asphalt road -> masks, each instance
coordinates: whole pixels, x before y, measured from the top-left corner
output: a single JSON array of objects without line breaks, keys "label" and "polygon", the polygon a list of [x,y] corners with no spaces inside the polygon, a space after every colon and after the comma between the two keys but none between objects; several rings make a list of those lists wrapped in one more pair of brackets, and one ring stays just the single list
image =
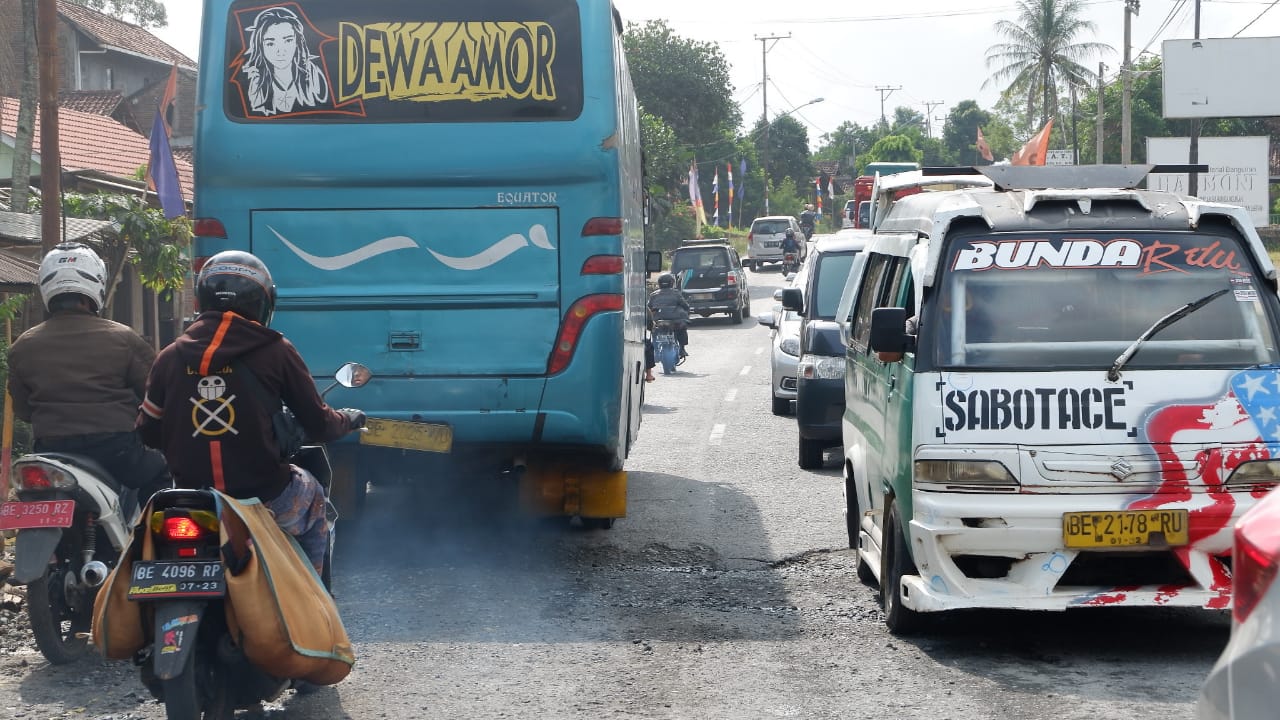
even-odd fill
[{"label": "asphalt road", "polygon": [[[629,462],[629,515],[609,531],[511,519],[484,502],[465,502],[475,478],[424,478],[436,491],[425,495],[400,486],[371,493],[367,521],[337,563],[336,594],[360,659],[348,680],[305,697],[288,693],[258,716],[281,718],[804,718],[1170,720],[1193,718],[1195,693],[1227,639],[1229,624],[1222,614],[1161,610],[1095,609],[1061,613],[968,612],[945,617],[928,636],[901,640],[886,633],[874,590],[857,582],[845,535],[839,462],[834,453],[820,472],[798,469],[794,420],[770,414],[768,329],[714,318],[694,322],[689,359],[677,374],[648,385],[644,424]],[[90,659],[70,668],[51,668],[19,634],[26,615],[0,615],[0,705],[0,716],[18,718],[163,718],[163,709],[146,696],[129,665]],[[755,314],[768,309],[781,277],[775,269],[750,274]]]}]

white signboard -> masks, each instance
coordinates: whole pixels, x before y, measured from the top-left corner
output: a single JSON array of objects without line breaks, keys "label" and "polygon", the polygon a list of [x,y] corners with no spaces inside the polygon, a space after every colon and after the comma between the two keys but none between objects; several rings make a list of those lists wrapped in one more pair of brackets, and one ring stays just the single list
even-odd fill
[{"label": "white signboard", "polygon": [[[1208,173],[1198,175],[1198,197],[1204,200],[1243,206],[1250,214],[1256,227],[1269,225],[1269,176],[1268,159],[1270,138],[1265,136],[1201,138],[1199,142],[1199,164],[1208,165]],[[1185,164],[1189,162],[1189,137],[1147,138],[1147,162],[1154,164]],[[1147,189],[1186,194],[1189,190],[1189,177],[1184,174],[1153,174],[1147,177]]]},{"label": "white signboard", "polygon": [[1047,150],[1045,162],[1045,165],[1050,166],[1060,165],[1061,166],[1068,166],[1074,164],[1074,152],[1070,149],[1062,150]]},{"label": "white signboard", "polygon": [[1162,78],[1163,114],[1167,118],[1248,117],[1280,115],[1280,86],[1274,80],[1280,76],[1280,37],[1246,37],[1242,38],[1180,39],[1164,40],[1162,48]]}]

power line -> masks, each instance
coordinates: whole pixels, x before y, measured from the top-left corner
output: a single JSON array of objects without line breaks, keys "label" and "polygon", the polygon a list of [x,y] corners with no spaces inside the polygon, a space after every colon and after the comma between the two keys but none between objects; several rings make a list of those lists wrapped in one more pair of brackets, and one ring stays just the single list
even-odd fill
[{"label": "power line", "polygon": [[1280,0],[1274,0],[1273,2],[1260,12],[1258,16],[1257,16],[1238,31],[1231,36],[1233,38],[1237,37],[1251,26],[1278,4],[1280,4]]},{"label": "power line", "polygon": [[882,123],[887,123],[884,106],[886,100],[894,91],[901,90],[901,86],[892,87],[888,86],[876,86],[874,89],[880,93],[881,115],[881,119]]}]

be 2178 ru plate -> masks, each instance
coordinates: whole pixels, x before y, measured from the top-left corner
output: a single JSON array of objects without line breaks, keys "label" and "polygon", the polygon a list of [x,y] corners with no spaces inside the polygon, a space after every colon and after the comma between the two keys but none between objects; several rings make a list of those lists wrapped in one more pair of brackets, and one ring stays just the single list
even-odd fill
[{"label": "be 2178 ru plate", "polygon": [[1185,545],[1189,543],[1188,511],[1184,509],[1077,512],[1063,513],[1063,536],[1066,547],[1093,549],[1146,547],[1169,547]]}]

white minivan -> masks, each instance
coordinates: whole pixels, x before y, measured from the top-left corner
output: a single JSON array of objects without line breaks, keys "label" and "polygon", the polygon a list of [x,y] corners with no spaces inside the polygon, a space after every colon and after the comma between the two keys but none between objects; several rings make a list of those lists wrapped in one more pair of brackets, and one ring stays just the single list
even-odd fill
[{"label": "white minivan", "polygon": [[879,584],[888,626],[895,634],[918,630],[928,614],[964,608],[1060,609],[1113,606],[1182,606],[1224,610],[1231,605],[1231,525],[1280,479],[1280,315],[1276,271],[1244,209],[1137,188],[1150,166],[1044,167],[981,167],[995,186],[905,196],[877,215],[877,232],[840,308],[847,337],[846,406],[842,427],[848,528],[861,579]]},{"label": "white minivan", "polygon": [[805,240],[797,219],[791,216],[767,216],[755,218],[752,222],[748,237],[748,257],[743,260],[743,265],[757,271],[765,263],[780,263],[783,259],[782,242],[788,229],[793,231],[798,242],[802,261],[807,250]]}]

